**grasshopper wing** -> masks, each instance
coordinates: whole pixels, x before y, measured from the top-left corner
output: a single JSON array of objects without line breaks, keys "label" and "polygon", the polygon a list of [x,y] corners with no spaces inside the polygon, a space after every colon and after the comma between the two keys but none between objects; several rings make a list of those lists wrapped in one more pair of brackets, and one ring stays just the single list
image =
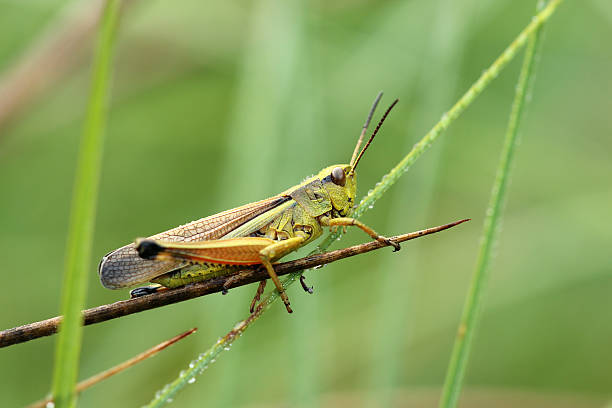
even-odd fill
[{"label": "grasshopper wing", "polygon": [[[286,196],[277,196],[271,198],[242,206],[183,225],[150,237],[152,239],[173,242],[198,242],[218,239],[228,234],[245,223],[291,199]],[[98,267],[98,271],[102,285],[110,289],[118,289],[147,282],[158,276],[185,266],[187,262],[178,259],[160,260],[152,260],[142,259],[138,254],[133,243],[109,253],[103,257]]]}]

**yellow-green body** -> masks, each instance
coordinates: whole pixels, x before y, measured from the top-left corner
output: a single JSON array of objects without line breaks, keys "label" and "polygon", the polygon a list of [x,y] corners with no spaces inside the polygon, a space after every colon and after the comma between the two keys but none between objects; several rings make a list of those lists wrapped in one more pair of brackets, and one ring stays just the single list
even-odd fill
[{"label": "yellow-green body", "polygon": [[[356,226],[373,238],[399,249],[399,244],[379,235],[375,231],[356,220],[348,217],[352,213],[356,194],[356,177],[355,168],[396,101],[387,110],[365,146],[359,151],[364,135],[377,104],[382,94],[378,94],[362,131],[349,164],[329,166],[323,169],[316,175],[276,196],[207,217],[122,247],[104,256],[98,269],[102,284],[107,288],[116,289],[146,282],[153,282],[171,288],[226,275],[236,274],[247,268],[263,265],[278,290],[288,312],[292,312],[289,300],[272,264],[275,261],[318,238],[325,227]],[[261,282],[251,306],[252,311],[263,290],[265,280]],[[148,288],[138,293],[150,293]]]},{"label": "yellow-green body", "polygon": [[[234,228],[220,236],[212,236],[208,239],[222,240],[243,237],[261,237],[276,241],[281,241],[297,237],[304,238],[295,249],[311,242],[319,237],[331,219],[350,216],[353,209],[356,191],[356,177],[350,165],[336,165],[324,168],[315,176],[309,178],[297,185],[269,199],[238,208],[252,210],[265,205],[272,207],[260,214],[237,224]],[[261,261],[250,264],[236,264],[230,259],[222,263],[212,262],[199,262],[195,263],[184,261],[150,260],[140,258],[134,248],[134,244],[129,244],[110,253],[104,257],[99,266],[100,278],[104,286],[114,289],[150,282],[158,283],[166,287],[172,288],[231,274],[260,265]],[[207,218],[172,229],[151,238],[180,243],[195,243],[199,241],[189,239],[201,232],[199,227]],[[344,174],[344,185],[336,184],[331,174],[335,168],[340,168]],[[228,213],[227,222],[231,220],[232,215]],[[284,256],[280,253],[274,260]]]}]

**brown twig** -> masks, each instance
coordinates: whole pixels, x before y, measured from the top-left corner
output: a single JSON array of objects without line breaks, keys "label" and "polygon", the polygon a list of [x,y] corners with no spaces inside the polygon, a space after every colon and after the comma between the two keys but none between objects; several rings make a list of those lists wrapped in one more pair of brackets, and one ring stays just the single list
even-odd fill
[{"label": "brown twig", "polygon": [[[155,308],[183,301],[264,280],[270,278],[264,267],[255,269],[246,270],[237,275],[219,277],[206,281],[168,290],[153,294],[99,306],[83,311],[84,325],[98,323]],[[366,243],[325,253],[312,255],[292,261],[276,264],[274,269],[279,276],[325,264],[381,248],[388,245],[378,240]],[[56,333],[62,317],[58,316],[53,318],[5,330],[0,333],[0,348],[24,342]],[[393,242],[403,242],[448,229],[469,220],[464,219],[459,221],[398,236],[390,237]]]},{"label": "brown twig", "polygon": [[[113,367],[78,383],[75,388],[76,392],[79,393],[88,388],[112,376],[117,374],[138,363],[156,354],[171,345],[193,333],[198,329],[194,328],[176,336],[153,347],[140,354]],[[35,402],[28,406],[28,408],[43,408],[53,401],[53,397],[48,397],[48,398]]]}]

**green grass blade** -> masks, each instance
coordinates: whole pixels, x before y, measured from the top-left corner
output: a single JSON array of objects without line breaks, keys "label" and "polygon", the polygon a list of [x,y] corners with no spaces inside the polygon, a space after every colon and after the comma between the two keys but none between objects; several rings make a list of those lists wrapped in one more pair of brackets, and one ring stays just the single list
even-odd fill
[{"label": "green grass blade", "polygon": [[[482,238],[477,263],[466,300],[451,357],[439,406],[443,408],[455,407],[460,396],[464,375],[477,322],[493,246],[501,221],[503,207],[505,200],[517,139],[518,130],[527,100],[527,96],[532,78],[537,52],[541,37],[542,25],[530,35],[518,82],[507,129],[503,148],[498,167],[483,228]],[[538,10],[545,3],[538,1]]]},{"label": "green grass blade", "polygon": [[[356,219],[367,211],[431,145],[444,130],[449,127],[484,90],[498,75],[526,43],[532,34],[536,32],[548,20],[562,0],[552,0],[549,4],[535,16],[532,20],[515,39],[448,112],[444,114],[440,120],[413,148],[410,153],[395,166],[362,200],[355,212]],[[195,376],[203,372],[224,350],[228,350],[233,342],[239,337],[256,321],[262,316],[279,297],[277,291],[273,291],[262,302],[262,307],[254,314],[239,323],[225,336],[221,338],[210,348],[189,364],[189,368],[181,372],[178,378],[158,392],[147,407],[160,407],[171,401],[178,392],[186,385],[195,381]],[[339,237],[340,232],[328,235],[314,252],[324,251]],[[283,287],[288,288],[298,279],[302,272],[291,274],[283,281]]]},{"label": "green grass blade", "polygon": [[88,275],[91,270],[91,253],[101,162],[104,129],[108,96],[108,88],[112,58],[115,30],[117,23],[119,7],[119,0],[110,0],[106,2],[100,24],[99,33],[93,65],[92,79],[86,118],[79,153],[74,191],[72,200],[63,289],[61,312],[64,317],[61,327],[56,348],[53,384],[53,395],[56,407],[69,407],[75,405],[74,389],[76,382],[82,337],[81,310],[84,305]]},{"label": "green grass blade", "polygon": [[[278,2],[273,0],[258,1],[250,11],[247,24],[248,40],[240,65],[238,86],[228,132],[224,138],[226,154],[220,170],[221,186],[233,186],[223,189],[221,209],[240,201],[247,195],[251,197],[265,197],[277,186],[295,182],[287,172],[279,172],[277,166],[262,166],[253,172],[253,157],[257,157],[260,163],[272,163],[285,154],[283,139],[289,134],[298,136],[287,128],[297,104],[305,102],[295,92],[296,83],[305,80],[299,72],[302,68],[303,1]],[[217,391],[207,394],[201,404],[222,407],[232,407],[240,404],[243,394],[235,392],[236,382],[235,373],[242,370],[241,364],[249,350],[239,347],[233,351],[231,358],[215,369],[215,378],[210,378],[207,386]],[[228,321],[237,321],[243,318],[245,307],[252,299],[251,290],[232,291],[233,302],[223,302],[222,313],[214,308],[203,308],[200,312],[204,321],[209,321],[208,333],[214,334],[226,331]],[[302,140],[309,140],[306,134]],[[269,92],[260,92],[265,88]]]},{"label": "green grass blade", "polygon": [[365,196],[356,210],[354,215],[357,219],[370,208],[399,178],[431,145],[450,124],[460,116],[467,108],[498,75],[515,56],[525,44],[532,33],[536,32],[548,19],[562,0],[552,0],[545,8],[534,17],[530,23],[504,51],[468,90],[450,110],[443,114],[439,121],[413,148],[410,153],[401,160],[388,174],[384,176],[379,184]]},{"label": "green grass blade", "polygon": [[[411,364],[411,357],[404,354],[405,348],[413,345],[417,336],[415,313],[418,313],[415,302],[422,287],[421,274],[417,273],[382,273],[377,280],[377,286],[367,296],[377,298],[374,315],[378,317],[370,335],[372,345],[369,358],[369,368],[363,372],[369,394],[366,406],[374,408],[392,406],[397,396],[397,387],[402,385],[401,376],[406,366]],[[419,73],[412,79],[413,96],[419,99],[410,114],[411,118],[406,134],[416,134],[431,125],[432,114],[437,114],[441,106],[448,106],[453,103],[458,91],[458,75],[448,74],[448,67],[461,67],[467,40],[475,32],[482,14],[474,12],[481,2],[467,1],[441,0],[437,5],[429,23],[430,29],[424,36],[425,50],[421,57]],[[439,177],[448,151],[447,146],[440,146],[430,152],[426,160],[420,163],[418,176],[412,175],[409,195],[420,199],[407,201],[407,193],[393,195],[388,202],[386,214],[416,214],[424,222],[433,218],[432,209],[436,207],[435,199],[436,181]],[[427,242],[421,242],[418,248],[412,247],[410,256],[384,257],[377,267],[382,271],[420,271],[427,262],[419,249],[426,246]],[[394,217],[378,228],[385,231],[401,230],[407,223]],[[403,149],[408,150],[414,141],[405,140]],[[445,144],[450,138],[442,138],[438,143]],[[401,360],[389,356],[405,355]]]}]

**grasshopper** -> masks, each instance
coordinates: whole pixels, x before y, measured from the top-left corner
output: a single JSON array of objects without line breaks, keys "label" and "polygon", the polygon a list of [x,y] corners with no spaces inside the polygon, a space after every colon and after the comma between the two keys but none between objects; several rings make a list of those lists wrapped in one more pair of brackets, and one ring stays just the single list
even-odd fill
[{"label": "grasshopper", "polygon": [[[340,227],[356,226],[374,239],[394,247],[396,251],[400,249],[399,244],[388,239],[357,220],[350,217],[355,206],[356,188],[356,167],[389,113],[398,101],[394,101],[384,114],[365,146],[360,150],[363,139],[382,93],[377,96],[366,120],[349,164],[332,165],[323,169],[316,175],[273,197],[216,214],[172,229],[114,250],[102,258],[98,270],[102,285],[110,289],[118,289],[148,282],[159,284],[133,290],[131,296],[139,296],[167,288],[173,288],[222,276],[235,276],[245,269],[264,266],[279,292],[288,312],[292,312],[289,300],[274,269],[273,263],[289,253],[317,239],[322,234],[324,226],[334,230]],[[265,280],[260,283],[251,305],[252,312],[265,287]],[[301,279],[303,289],[311,291]]]}]

